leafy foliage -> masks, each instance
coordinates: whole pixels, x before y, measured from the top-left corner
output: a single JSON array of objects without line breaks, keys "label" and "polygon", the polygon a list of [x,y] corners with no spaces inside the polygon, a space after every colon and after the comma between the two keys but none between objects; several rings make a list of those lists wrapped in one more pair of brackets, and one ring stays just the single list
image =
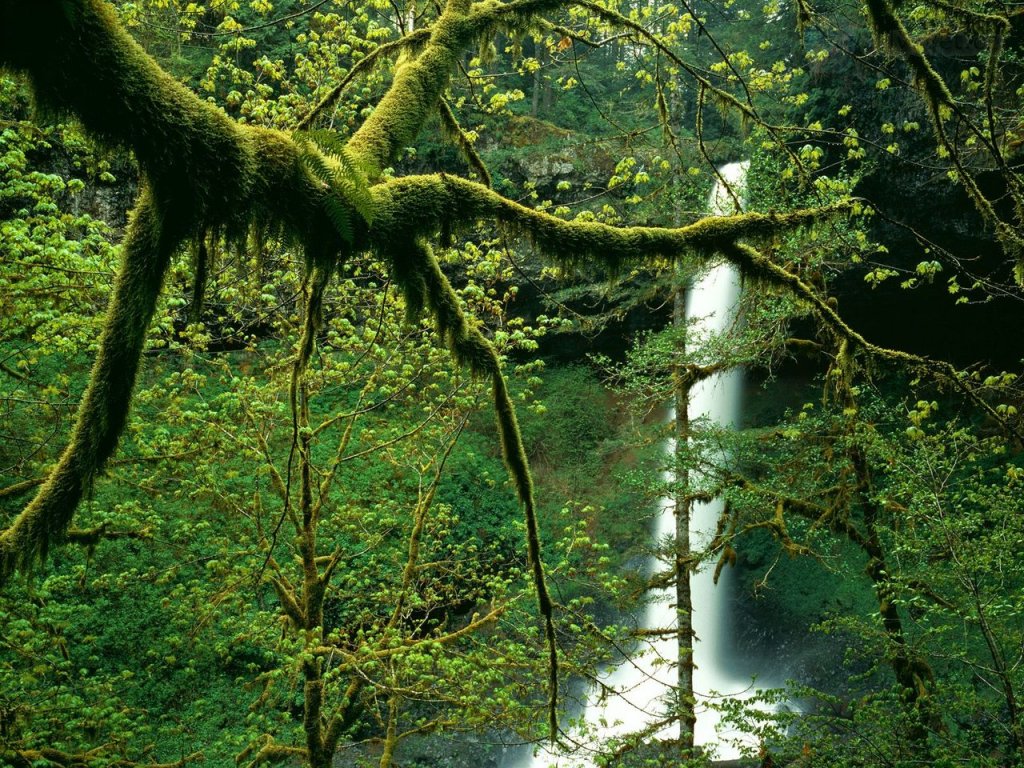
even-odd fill
[{"label": "leafy foliage", "polygon": [[[850,640],[852,672],[840,687],[813,694],[814,712],[777,715],[792,737],[777,738],[737,702],[725,707],[780,760],[833,765],[1015,764],[1023,748],[1019,707],[1019,392],[1014,374],[955,368],[980,342],[939,362],[896,348],[918,306],[947,323],[1013,296],[1021,211],[1019,53],[1013,13],[980,4],[905,6],[882,1],[780,4],[462,3],[120,2],[119,18],[198,98],[142,55],[101,3],[61,3],[60,13],[0,0],[0,50],[8,66],[28,72],[40,104],[133,151],[147,179],[120,252],[124,260],[107,329],[97,318],[116,268],[119,216],[97,216],[113,194],[135,195],[77,125],[28,121],[27,84],[3,76],[0,133],[0,360],[4,518],[29,522],[5,534],[3,573],[35,561],[53,537],[69,539],[31,578],[4,586],[0,763],[109,766],[158,761],[301,760],[324,766],[340,743],[349,762],[387,765],[416,734],[495,728],[535,736],[542,658],[536,613],[524,598],[528,573],[540,590],[550,656],[585,679],[608,650],[598,638],[629,646],[629,630],[609,625],[611,605],[628,596],[620,569],[644,524],[635,494],[617,489],[602,390],[577,369],[506,388],[502,356],[533,357],[544,330],[571,324],[547,307],[535,327],[509,315],[520,279],[542,292],[573,266],[601,280],[554,304],[575,321],[595,295],[607,316],[678,289],[702,263],[725,256],[745,272],[744,324],[725,342],[701,348],[679,327],[644,336],[622,370],[629,398],[650,406],[673,388],[663,371],[744,365],[778,372],[797,354],[820,374],[820,394],[760,430],[694,433],[679,463],[704,472],[686,491],[727,497],[718,538],[696,558],[727,564],[769,536],[779,545],[757,580],[771,586],[779,555],[808,556],[853,586],[813,611],[839,643]],[[528,562],[514,543],[522,537],[475,382],[429,341],[426,309],[459,362],[492,379],[506,457],[527,512]],[[701,221],[716,162],[751,156],[749,215]],[[432,136],[439,107],[442,130],[493,190],[458,177],[465,165]],[[539,558],[541,532],[549,543],[548,573],[562,600],[558,640]],[[895,304],[871,336],[849,320],[861,305]],[[69,424],[98,344],[99,358],[74,431]],[[511,402],[527,403],[542,398],[520,432]],[[983,333],[999,348],[1011,323],[1002,316]],[[915,337],[943,351],[953,342],[927,327]],[[534,506],[527,454],[539,464],[540,505]],[[18,519],[19,502],[42,485],[42,500]],[[74,447],[44,484],[68,434]],[[735,464],[704,447],[728,443]],[[97,51],[119,66],[91,69]]]},{"label": "leafy foliage", "polygon": [[376,176],[379,172],[371,167],[361,168],[365,164],[358,156],[354,155],[336,135],[325,129],[300,135],[299,146],[315,147],[315,152],[311,147],[300,152],[300,158],[314,176],[326,186],[330,193],[326,199],[326,210],[342,239],[351,245],[354,240],[354,231],[349,210],[354,210],[362,219],[365,226],[373,223],[373,198],[369,191],[368,177]]}]

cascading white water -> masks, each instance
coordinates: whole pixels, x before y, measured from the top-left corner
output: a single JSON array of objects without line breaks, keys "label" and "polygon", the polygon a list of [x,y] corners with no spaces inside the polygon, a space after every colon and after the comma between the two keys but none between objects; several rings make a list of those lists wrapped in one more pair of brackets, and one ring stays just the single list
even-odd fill
[{"label": "cascading white water", "polygon": [[[719,712],[711,707],[717,697],[745,697],[751,690],[750,669],[736,669],[726,634],[730,572],[726,568],[716,586],[712,567],[706,566],[690,577],[693,606],[692,623],[695,634],[693,687],[697,703],[695,743],[722,760],[738,757],[738,750],[731,742],[742,735],[722,732]],[[727,333],[736,320],[740,289],[738,273],[731,264],[721,263],[714,266],[695,283],[688,294],[686,316],[698,344],[709,338]],[[690,391],[689,414],[691,422],[702,419],[723,427],[738,426],[743,371],[733,368],[697,383]],[[724,165],[719,172],[732,193],[719,180],[709,200],[709,213],[726,216],[735,210],[735,197],[743,196],[748,161]],[[719,498],[708,503],[696,502],[691,509],[690,532],[693,551],[705,549],[712,539],[724,504]]]},{"label": "cascading white water", "polygon": [[[670,635],[642,644],[631,658],[608,670],[602,680],[607,695],[592,694],[583,714],[585,726],[578,735],[584,747],[570,756],[554,754],[542,749],[513,768],[583,768],[590,766],[599,741],[644,730],[659,722],[672,709],[677,683],[675,638]],[[718,760],[738,757],[738,751],[729,741],[738,735],[720,733],[719,713],[710,705],[723,697],[746,696],[751,686],[749,669],[735,670],[721,651],[729,645],[723,639],[727,571],[715,586],[712,567],[703,568],[691,578],[692,622],[697,639],[694,645],[694,692],[697,704],[696,744]],[[692,286],[687,298],[688,347],[694,348],[725,332],[735,323],[740,290],[738,275],[730,264],[715,264]],[[692,387],[688,412],[691,423],[704,420],[722,426],[735,426],[739,414],[742,373],[735,369],[709,378]],[[663,589],[651,591],[641,622],[644,629],[672,629],[677,624],[673,590]],[[696,552],[707,546],[713,536],[723,504],[718,501],[696,503],[690,513],[691,544]],[[672,539],[675,531],[674,505],[671,499],[662,499],[654,533],[657,542]],[[734,198],[720,179],[711,194],[707,209],[716,216],[734,212]],[[725,164],[718,172],[737,197],[742,195],[748,162]],[[679,737],[677,723],[650,735],[654,738],[670,739]],[[652,557],[652,571],[662,565]],[[671,454],[674,450],[673,440],[665,448]]]}]

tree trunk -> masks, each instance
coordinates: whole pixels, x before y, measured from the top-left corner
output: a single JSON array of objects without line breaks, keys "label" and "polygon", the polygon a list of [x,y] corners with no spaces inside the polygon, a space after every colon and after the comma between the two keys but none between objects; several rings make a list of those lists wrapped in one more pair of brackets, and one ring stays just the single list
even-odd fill
[{"label": "tree trunk", "polygon": [[[676,595],[678,685],[676,693],[676,715],[680,727],[679,743],[680,759],[686,759],[692,755],[695,735],[695,698],[693,688],[693,642],[694,636],[692,618],[690,521],[692,502],[689,486],[689,471],[684,468],[684,460],[690,429],[688,410],[692,379],[677,365],[673,372],[675,416],[674,431],[675,443],[673,461],[675,491],[674,495],[675,541],[674,571]],[[680,283],[674,293],[673,322],[677,332],[681,332],[686,322],[686,299],[684,286]],[[677,342],[677,353],[681,357],[685,350],[685,340]]]}]

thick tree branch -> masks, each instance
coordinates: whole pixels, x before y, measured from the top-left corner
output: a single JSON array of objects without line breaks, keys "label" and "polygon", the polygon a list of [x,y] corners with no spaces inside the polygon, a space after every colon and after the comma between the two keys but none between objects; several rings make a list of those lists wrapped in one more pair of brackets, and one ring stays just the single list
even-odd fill
[{"label": "thick tree branch", "polygon": [[430,28],[424,27],[408,34],[397,40],[380,45],[354,64],[345,77],[326,94],[296,126],[296,130],[305,130],[312,126],[316,120],[335,105],[347,86],[360,74],[369,73],[385,57],[390,54],[414,48],[427,40],[430,35]]},{"label": "thick tree branch", "polygon": [[630,265],[648,263],[660,257],[670,259],[695,251],[707,256],[723,254],[747,276],[791,287],[792,275],[751,252],[730,247],[739,239],[761,239],[848,213],[856,207],[856,201],[847,200],[817,209],[801,209],[785,213],[746,213],[730,216],[710,217],[680,228],[637,227],[615,227],[595,222],[568,221],[518,204],[480,184],[443,174],[420,176],[409,176],[379,184],[372,189],[376,213],[369,237],[372,243],[386,249],[418,237],[430,237],[445,227],[466,226],[491,218],[512,226],[534,241],[545,254],[562,264],[584,268],[603,267],[614,272]]},{"label": "thick tree branch", "polygon": [[343,242],[324,209],[325,190],[310,177],[293,142],[281,133],[238,125],[162,71],[122,29],[109,5],[99,0],[43,0],[31,3],[2,0],[0,7],[0,65],[28,73],[40,105],[57,112],[73,112],[89,130],[108,142],[132,148],[147,180],[125,238],[122,264],[109,306],[97,357],[67,449],[35,497],[0,537],[0,581],[45,554],[52,541],[62,539],[80,499],[113,452],[125,424],[146,334],[171,256],[184,243],[213,228],[240,236],[253,221],[273,222],[303,243],[310,261],[322,261],[341,253]]},{"label": "thick tree branch", "polygon": [[449,0],[444,11],[432,27],[429,39],[422,52],[399,63],[391,86],[370,115],[349,141],[348,148],[372,167],[382,168],[407,145],[411,144],[428,117],[433,114],[467,44],[473,37],[473,26],[468,22],[469,0]]},{"label": "thick tree branch", "polygon": [[174,244],[163,236],[155,203],[147,193],[136,210],[126,238],[123,265],[111,300],[98,354],[69,445],[34,499],[0,536],[0,583],[16,569],[29,566],[36,559],[45,556],[51,541],[63,538],[79,501],[93,479],[113,452],[124,426],[148,326],[151,319]]}]

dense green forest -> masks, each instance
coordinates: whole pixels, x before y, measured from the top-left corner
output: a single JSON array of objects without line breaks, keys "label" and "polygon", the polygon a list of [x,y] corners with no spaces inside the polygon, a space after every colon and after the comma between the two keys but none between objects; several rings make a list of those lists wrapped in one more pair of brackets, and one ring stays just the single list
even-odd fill
[{"label": "dense green forest", "polygon": [[[989,0],[813,0],[633,2],[622,0],[136,0],[0,0],[0,767],[15,768],[242,766],[512,766],[513,747],[542,743],[590,766],[709,766],[714,755],[695,745],[688,607],[691,574],[732,569],[737,653],[764,654],[793,677],[786,688],[716,705],[741,733],[744,766],[1024,766],[1024,518],[1019,331],[1024,299],[1024,71],[1019,7]],[[577,718],[601,671],[658,633],[677,638],[680,685],[648,722],[590,752]],[[710,340],[685,318],[686,289],[710,264],[732,263],[742,278],[741,320]],[[693,385],[721,371],[743,369],[749,386],[742,425],[730,430],[682,415]],[[724,498],[716,535],[704,549],[649,536],[656,498],[673,497],[681,527],[695,501]],[[636,621],[650,585],[675,588],[678,626],[640,629]],[[735,161],[750,167],[709,216],[708,194]]]}]

